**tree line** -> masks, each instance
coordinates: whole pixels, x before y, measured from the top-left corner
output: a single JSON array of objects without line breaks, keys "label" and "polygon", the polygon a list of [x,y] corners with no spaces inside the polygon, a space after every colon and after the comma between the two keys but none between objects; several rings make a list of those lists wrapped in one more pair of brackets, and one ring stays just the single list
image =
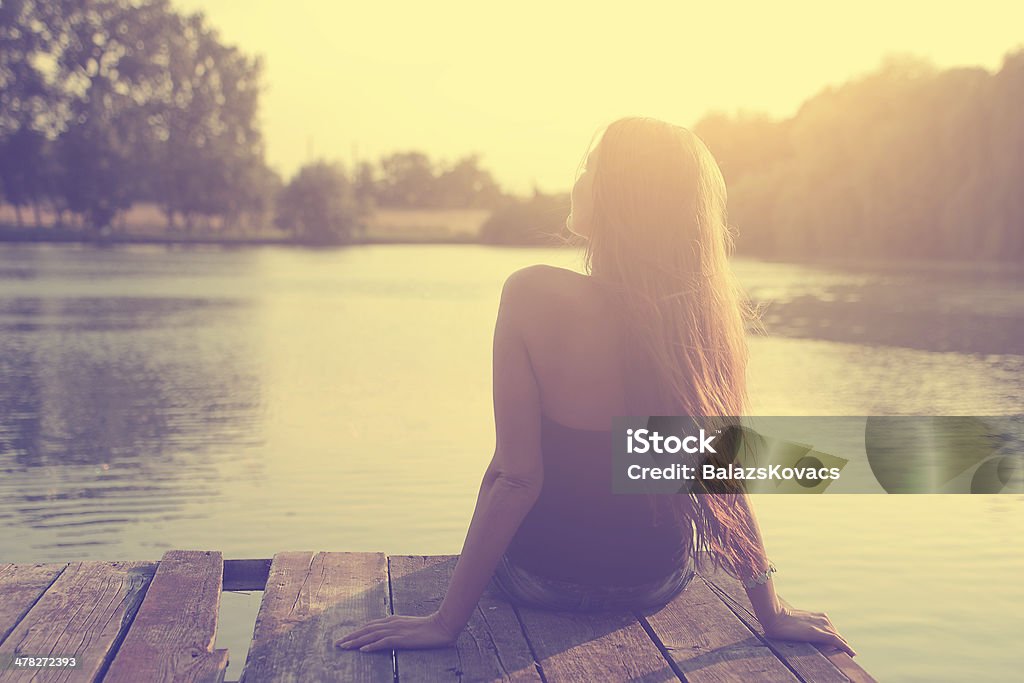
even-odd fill
[{"label": "tree line", "polygon": [[730,222],[738,229],[737,246],[739,253],[800,260],[820,257],[910,259],[944,258],[957,259],[1020,260],[1024,249],[1024,109],[1024,49],[1007,54],[995,74],[980,68],[937,69],[925,60],[892,56],[874,71],[836,87],[827,88],[804,103],[793,117],[777,121],[758,114],[710,114],[693,127],[719,161],[729,189]]},{"label": "tree line", "polygon": [[0,189],[6,202],[14,206],[20,224],[22,207],[32,207],[38,224],[41,205],[53,210],[60,225],[67,215],[96,230],[108,226],[118,213],[141,201],[159,205],[172,225],[179,219],[189,224],[198,216],[218,215],[229,223],[267,210],[267,190],[274,177],[263,161],[263,141],[256,115],[260,90],[261,62],[225,45],[200,14],[183,15],[173,10],[168,0],[133,3],[122,0],[72,0],[56,3],[33,0],[9,0],[0,5]]},{"label": "tree line", "polygon": [[291,231],[298,241],[313,244],[334,244],[355,241],[364,235],[366,218],[376,208],[423,209],[490,209],[490,216],[480,229],[479,240],[485,243],[515,245],[557,245],[565,242],[564,224],[570,205],[568,193],[543,193],[535,188],[530,197],[519,197],[503,192],[488,171],[479,167],[477,156],[472,155],[447,166],[438,166],[421,152],[402,152],[382,157],[377,164],[362,161],[350,175],[340,163],[319,161],[303,166],[280,192],[277,201],[277,226]]},{"label": "tree line", "polygon": [[[722,169],[728,189],[729,222],[737,231],[736,246],[740,255],[799,260],[838,258],[1021,260],[1024,253],[1024,115],[1024,49],[1008,53],[995,74],[981,68],[939,69],[924,59],[898,56],[886,58],[878,69],[810,97],[791,118],[775,119],[759,113],[710,113],[695,124],[692,129],[707,144]],[[502,228],[489,235],[497,241],[526,243],[542,241],[556,228],[558,214],[569,209],[566,197],[524,202],[496,217]]]},{"label": "tree line", "polygon": [[318,161],[301,168],[287,184],[266,163],[257,109],[262,88],[262,62],[223,42],[201,13],[181,14],[166,0],[68,0],[57,3],[34,0],[0,1],[0,200],[13,206],[18,227],[24,225],[23,210],[30,210],[38,227],[44,209],[55,217],[57,226],[75,225],[97,232],[111,225],[119,214],[136,204],[146,203],[160,207],[169,228],[191,230],[217,220],[221,228],[276,223],[301,240],[342,243],[352,238],[365,215],[375,206],[423,208],[498,208],[511,202],[474,154],[442,166],[416,150],[391,154],[347,172],[341,165]]},{"label": "tree line", "polygon": [[498,215],[520,202],[502,190],[489,171],[481,167],[479,155],[469,155],[449,164],[436,163],[421,151],[405,151],[382,156],[377,162],[362,161],[350,172],[342,164],[320,160],[304,165],[278,193],[276,219],[279,227],[291,231],[299,241],[311,243],[345,243],[358,238],[364,228],[367,216],[376,208],[425,209],[490,209]]},{"label": "tree line", "polygon": [[[481,241],[512,244],[559,243],[564,236],[567,193],[517,197],[504,192],[475,154],[441,165],[419,151],[396,152],[349,168],[322,160],[306,164],[286,182],[266,162],[258,115],[263,63],[224,43],[201,14],[181,14],[166,0],[5,0],[0,3],[0,201],[13,206],[19,227],[30,210],[38,226],[44,208],[57,222],[100,232],[135,203],[159,206],[170,229],[277,225],[305,243],[342,243],[356,239],[373,207],[490,209],[492,213],[481,234]],[[730,222],[737,228],[739,253],[780,258],[857,257],[1019,259],[1024,251],[1024,121],[1024,49],[1009,53],[995,74],[980,68],[938,69],[920,58],[888,58],[879,69],[809,98],[792,117],[776,120],[760,114],[709,114],[693,127],[719,161],[729,188]]]}]

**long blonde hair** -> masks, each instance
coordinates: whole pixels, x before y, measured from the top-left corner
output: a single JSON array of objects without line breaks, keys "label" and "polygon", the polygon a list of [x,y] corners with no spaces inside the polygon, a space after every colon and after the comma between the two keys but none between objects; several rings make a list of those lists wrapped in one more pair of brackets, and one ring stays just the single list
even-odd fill
[{"label": "long blonde hair", "polygon": [[[748,353],[745,333],[748,322],[756,322],[756,312],[748,303],[729,265],[735,232],[727,225],[725,181],[715,160],[703,142],[687,129],[651,118],[630,116],[609,124],[600,138],[593,181],[593,209],[585,256],[586,270],[618,299],[627,332],[627,403],[633,415],[743,416],[748,402],[746,379]],[[745,498],[729,493],[704,494],[695,492],[673,496],[668,501],[676,514],[694,523],[694,557],[708,550],[715,563],[736,575],[749,575],[763,568],[760,545]]]}]

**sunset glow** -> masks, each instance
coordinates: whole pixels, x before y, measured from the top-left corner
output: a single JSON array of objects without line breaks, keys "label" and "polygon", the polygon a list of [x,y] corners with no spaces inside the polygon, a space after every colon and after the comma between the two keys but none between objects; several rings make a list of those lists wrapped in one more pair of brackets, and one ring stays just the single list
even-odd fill
[{"label": "sunset glow", "polygon": [[463,1],[432,3],[349,3],[216,0],[177,0],[182,11],[203,11],[225,40],[265,59],[266,92],[261,105],[269,162],[286,177],[311,158],[341,159],[345,164],[404,149],[418,149],[441,161],[479,151],[484,166],[510,191],[528,192],[535,182],[543,191],[565,191],[595,129],[621,115],[644,114],[691,126],[707,111],[747,109],[785,117],[816,92],[878,67],[885,54],[909,54],[926,58],[943,68],[962,65],[998,69],[1004,54],[1023,43],[1024,5],[1002,1],[959,4],[866,1],[844,9],[813,2],[723,3],[631,2],[627,14],[620,5],[525,2],[504,6]]}]

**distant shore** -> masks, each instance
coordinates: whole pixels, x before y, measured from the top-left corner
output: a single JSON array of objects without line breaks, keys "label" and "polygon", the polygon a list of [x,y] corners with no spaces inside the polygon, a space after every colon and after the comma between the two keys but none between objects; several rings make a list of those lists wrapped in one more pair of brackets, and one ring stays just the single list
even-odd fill
[{"label": "distant shore", "polygon": [[362,244],[456,244],[479,243],[473,236],[456,235],[443,238],[432,236],[420,238],[407,236],[395,237],[360,237],[342,244],[311,244],[286,236],[233,234],[235,235],[172,233],[140,233],[117,231],[101,234],[95,234],[76,229],[46,227],[40,228],[19,228],[8,226],[0,226],[0,243],[74,243],[95,245],[144,244],[231,246],[259,246],[266,245],[312,247],[329,247]]},{"label": "distant shore", "polygon": [[[168,245],[225,247],[248,246],[279,246],[305,248],[333,248],[364,245],[418,245],[477,244],[509,248],[566,247],[561,244],[506,244],[483,241],[474,235],[464,233],[445,236],[433,234],[418,237],[407,234],[382,236],[359,236],[348,242],[323,244],[304,242],[282,234],[223,234],[175,232],[138,232],[119,230],[97,235],[81,229],[48,227],[18,227],[0,224],[0,245],[7,243],[70,243],[101,246],[132,245]],[[739,251],[737,258],[780,263],[792,263],[821,268],[891,273],[940,270],[952,275],[976,276],[980,273],[997,278],[1024,279],[1024,265],[1002,261],[957,259],[873,258],[806,257],[744,253]]]}]

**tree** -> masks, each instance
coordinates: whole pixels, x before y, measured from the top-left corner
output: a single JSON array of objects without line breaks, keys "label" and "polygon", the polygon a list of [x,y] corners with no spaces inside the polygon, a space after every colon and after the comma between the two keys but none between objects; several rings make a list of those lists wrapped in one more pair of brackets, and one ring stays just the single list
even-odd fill
[{"label": "tree", "polygon": [[375,168],[372,163],[364,161],[359,163],[356,169],[353,185],[353,191],[362,213],[369,213],[378,205],[378,188]]},{"label": "tree", "polygon": [[154,199],[163,205],[169,224],[174,226],[176,214],[184,217],[186,226],[191,228],[196,216],[221,216],[227,224],[234,224],[241,215],[266,209],[264,199],[253,191],[266,179],[262,136],[257,124],[258,100],[262,67],[260,60],[248,58],[235,48],[222,45],[216,32],[207,26],[201,13],[176,19],[179,29],[173,34],[167,59],[166,81],[149,120],[163,144],[159,145],[153,191]]},{"label": "tree", "polygon": [[380,206],[411,208],[423,208],[439,206],[435,191],[433,164],[426,155],[421,152],[410,151],[392,154],[381,159],[379,165],[381,173],[376,194]]},{"label": "tree", "polygon": [[135,5],[127,0],[98,0],[91,2],[60,3],[61,11],[50,18],[57,48],[53,54],[60,91],[67,114],[56,141],[61,173],[56,183],[62,200],[69,210],[83,214],[94,230],[109,226],[118,212],[146,196],[152,185],[153,159],[160,142],[150,116],[159,106],[159,94],[166,88],[168,47],[181,27],[167,0],[149,0]]},{"label": "tree", "polygon": [[267,210],[267,197],[258,194],[269,179],[257,117],[261,63],[222,43],[200,14],[183,16],[174,11],[168,0],[74,0],[58,3],[19,0],[0,4],[0,178],[15,209],[38,202],[47,196],[61,214],[65,208],[81,214],[94,229],[109,225],[118,212],[143,199],[162,204],[172,224],[177,213],[190,225],[196,216],[220,216],[225,224],[233,224],[244,214]]},{"label": "tree", "polygon": [[59,164],[58,190],[64,206],[73,212],[83,215],[91,228],[98,231],[110,226],[119,212],[130,207],[141,194],[139,190],[144,181],[140,159],[134,154],[137,137],[130,132],[131,124],[126,124],[127,117],[109,117],[101,111],[94,111],[91,115],[83,117],[68,128],[58,140]]},{"label": "tree", "polygon": [[471,155],[461,159],[438,175],[434,183],[435,188],[433,194],[437,205],[448,208],[495,208],[502,198],[502,192],[489,172],[479,167],[479,155]]},{"label": "tree", "polygon": [[507,198],[491,215],[481,228],[479,238],[481,242],[492,244],[521,245],[554,245],[567,243],[569,235],[564,224],[570,210],[570,198],[568,193],[554,194],[544,194],[535,189],[532,197],[523,199],[517,198]]},{"label": "tree", "polygon": [[308,244],[340,244],[350,242],[360,217],[358,205],[351,186],[342,169],[337,165],[321,161],[303,166],[281,192],[277,201],[277,226],[291,232],[297,241]]},{"label": "tree", "polygon": [[22,226],[21,208],[25,206],[33,206],[36,225],[40,224],[40,203],[47,194],[47,153],[45,136],[30,125],[23,125],[0,139],[0,184],[4,189],[5,200],[14,207],[18,227]]},{"label": "tree", "polygon": [[1024,176],[1024,120],[1016,113],[1024,103],[1024,50],[1008,55],[996,75],[975,67],[941,71],[925,61],[911,57],[889,57],[874,71],[818,93],[803,104],[792,118],[777,122],[750,115],[707,117],[694,127],[718,159],[729,186],[729,216],[739,230],[738,248],[742,252],[789,258],[828,257],[973,258],[1018,259],[1024,255],[1024,194],[1018,189]]},{"label": "tree", "polygon": [[45,57],[52,52],[56,43],[56,37],[50,26],[54,23],[55,9],[48,4],[31,0],[17,0],[0,3],[0,184],[4,189],[4,199],[14,207],[18,226],[22,224],[21,208],[32,205],[38,226],[40,203],[47,198],[51,190],[49,148],[46,134],[55,129],[60,108],[56,86],[45,70]]}]

